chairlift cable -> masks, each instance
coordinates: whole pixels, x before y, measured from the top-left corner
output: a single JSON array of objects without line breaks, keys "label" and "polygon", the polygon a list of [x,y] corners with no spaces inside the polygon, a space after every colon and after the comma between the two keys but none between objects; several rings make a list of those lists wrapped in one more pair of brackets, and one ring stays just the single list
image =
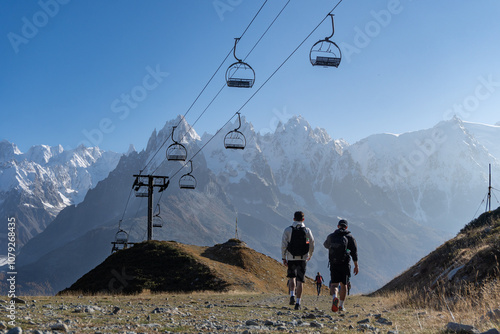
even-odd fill
[{"label": "chairlift cable", "polygon": [[124,217],[126,213],[127,208],[131,197],[132,196],[133,188],[131,188],[129,194],[129,195],[126,202],[124,210],[122,216],[120,220],[120,222],[123,221]]},{"label": "chairlift cable", "polygon": [[[288,0],[288,1],[283,7],[267,28],[242,61],[245,61],[266,34],[290,2],[292,0]],[[196,120],[191,124],[188,130],[181,138],[181,141],[188,132],[193,128],[198,121],[203,115],[210,106],[220,94],[222,90],[227,86],[224,84],[219,91]],[[237,39],[241,39],[249,27],[253,20],[247,27],[242,35]],[[260,11],[267,1],[267,0],[265,2],[259,10],[254,18],[257,16]],[[214,74],[211,79],[213,78],[222,65],[222,63]],[[227,59],[230,53],[226,57],[224,61]],[[157,167],[153,173],[153,174],[158,169]],[[233,47],[230,52],[236,48]]]},{"label": "chairlift cable", "polygon": [[[183,116],[185,118],[186,116],[190,111],[206,89],[218,72],[227,59],[231,54],[233,50],[233,48],[231,48],[231,49],[208,81],[195,99],[187,110]],[[145,170],[152,161],[153,161],[156,156],[165,145],[171,137],[167,137],[160,147],[157,150],[153,156],[145,166],[144,168]],[[177,125],[178,126],[180,125],[180,121]],[[182,140],[183,136],[181,139]]]},{"label": "chairlift cable", "polygon": [[288,0],[287,2],[274,19],[265,31],[251,49],[243,60],[244,62],[246,59],[252,52],[266,34],[287,6],[290,2],[292,0]]},{"label": "chairlift cable", "polygon": [[[196,153],[192,155],[190,159],[188,160],[192,160],[195,157],[209,144],[226,125],[230,123],[234,116],[238,114],[236,112],[222,127],[218,129],[214,135],[209,139],[207,141],[202,147],[200,147]],[[187,164],[187,162],[180,167],[171,177],[172,178],[174,178]]]},{"label": "chairlift cable", "polygon": [[337,7],[343,0],[339,0],[339,1],[329,13],[325,18],[323,18],[320,22],[306,37],[292,52],[278,67],[264,82],[250,97],[237,111],[238,112],[242,110],[250,101],[266,84],[281,68],[309,38],[319,27],[326,19]]},{"label": "chairlift cable", "polygon": [[[190,111],[211,82],[233,51],[234,47],[232,47],[211,77],[197,96],[185,113],[183,117],[185,118]],[[150,165],[156,156],[165,145],[170,137],[168,137],[157,150],[146,164],[142,170],[141,168],[139,175]],[[240,37],[240,39],[243,37],[260,12],[267,2],[266,0],[264,2],[257,12]],[[131,195],[133,190],[131,189],[125,205],[124,212],[123,210],[122,218],[119,222],[119,229],[121,225],[121,222],[124,218],[129,204]],[[134,224],[132,224],[129,231],[132,229]],[[220,93],[220,90],[217,95],[217,97]],[[177,125],[180,125],[180,121]],[[138,214],[138,210],[136,216],[136,218]],[[204,110],[206,111],[208,107]],[[155,171],[159,168],[157,167]],[[141,206],[139,204],[139,209]],[[163,191],[160,198],[163,194]],[[197,120],[200,118],[199,116]],[[194,126],[194,124],[190,127]]]},{"label": "chairlift cable", "polygon": [[[183,116],[185,118],[190,111],[211,82],[218,72],[223,65],[234,50],[233,46],[211,77],[200,92],[187,110]],[[243,37],[260,12],[267,2],[269,0],[265,0],[264,2],[255,15],[242,34],[239,38],[240,39]],[[158,149],[150,160],[146,164],[143,170],[145,170],[154,159],[159,152],[167,142],[169,138],[167,138]],[[177,126],[180,126],[181,121],[178,122]]]},{"label": "chairlift cable", "polygon": [[[192,129],[197,122],[203,115],[208,109],[211,105],[216,99],[225,87],[226,85],[225,83],[218,92],[206,107],[203,111],[198,117],[193,124],[190,125],[190,127],[186,133],[182,136],[181,141],[188,132]],[[152,174],[153,174],[157,171],[160,166],[160,164],[153,170]],[[176,172],[171,178],[177,174]],[[183,165],[183,168],[186,164],[187,166],[187,163]]]},{"label": "chairlift cable", "polygon": [[266,4],[268,0],[265,0],[261,7],[260,8],[251,21],[246,28],[242,34],[239,38],[240,39],[244,36],[247,31],[258,15],[262,9]]},{"label": "chairlift cable", "polygon": [[[321,25],[327,18],[340,4],[344,0],[339,0],[338,2],[332,9],[327,16],[324,17],[319,23],[306,37],[292,52],[279,66],[249,98],[237,111],[206,143],[189,159],[192,159],[201,152],[206,145],[230,122],[232,118],[246,106],[250,101],[265,85],[281,68],[295,53],[307,40]],[[186,162],[182,167],[177,170],[171,177],[172,178],[178,174],[182,168],[186,166]],[[216,96],[218,96],[224,87],[223,86]],[[211,104],[215,99],[215,98],[209,103]],[[204,114],[208,107],[203,111]],[[195,123],[193,123],[192,128]]]},{"label": "chairlift cable", "polygon": [[[319,27],[326,19],[340,4],[344,0],[339,0],[335,6],[332,9],[305,38],[292,52],[279,66],[237,111],[223,126],[216,131],[216,132],[196,153],[191,156],[190,160],[197,156],[222,130],[232,119],[239,112],[244,108],[267,83],[281,68],[309,38]],[[233,47],[225,58],[223,62],[218,68],[188,110],[184,115],[185,117],[187,114],[211,81],[233,50]],[[206,111],[223,89],[225,84],[219,91],[202,113],[190,127],[188,133],[191,129]],[[240,39],[242,38],[253,22],[264,6],[268,2],[266,0],[261,7],[240,37]],[[290,1],[288,1],[268,28],[263,34],[264,36],[280,15]],[[184,163],[170,178],[175,177],[188,163]],[[152,159],[147,163],[143,170],[150,164],[153,159],[164,145],[164,142],[154,155]],[[259,43],[263,36],[261,36],[257,42],[245,58],[250,54],[258,43]],[[162,191],[158,200],[158,204],[163,194]],[[158,166],[155,171],[160,167]]]}]

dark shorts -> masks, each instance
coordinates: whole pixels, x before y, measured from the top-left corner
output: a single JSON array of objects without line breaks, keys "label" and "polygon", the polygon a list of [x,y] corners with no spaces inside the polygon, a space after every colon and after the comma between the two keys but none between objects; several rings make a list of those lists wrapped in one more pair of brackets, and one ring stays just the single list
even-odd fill
[{"label": "dark shorts", "polygon": [[306,269],[306,261],[304,260],[290,260],[286,262],[288,262],[288,266],[287,277],[291,278],[295,277],[297,281],[304,282]]},{"label": "dark shorts", "polygon": [[350,265],[351,264],[348,263],[344,264],[331,264],[330,267],[331,279],[331,283],[342,283],[347,284],[349,281],[351,274],[351,270]]}]

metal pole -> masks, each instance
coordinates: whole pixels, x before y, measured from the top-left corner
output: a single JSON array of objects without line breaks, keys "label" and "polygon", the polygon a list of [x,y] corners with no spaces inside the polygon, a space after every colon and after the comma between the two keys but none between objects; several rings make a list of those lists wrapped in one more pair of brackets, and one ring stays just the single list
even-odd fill
[{"label": "metal pole", "polygon": [[488,212],[491,212],[491,180],[491,164],[489,164],[489,179],[488,196],[488,201],[487,199],[488,207]]},{"label": "metal pole", "polygon": [[154,188],[153,183],[154,178],[151,174],[148,177],[148,224],[147,228],[148,230],[147,237],[147,241],[152,240],[152,234],[153,230],[152,226],[153,216],[153,193]]}]

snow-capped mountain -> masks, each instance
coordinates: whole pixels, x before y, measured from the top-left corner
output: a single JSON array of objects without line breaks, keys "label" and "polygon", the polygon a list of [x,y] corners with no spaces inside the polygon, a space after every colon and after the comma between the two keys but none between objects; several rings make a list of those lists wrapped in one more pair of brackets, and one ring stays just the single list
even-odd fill
[{"label": "snow-capped mountain", "polygon": [[399,204],[403,212],[421,223],[455,232],[457,228],[457,221],[462,217],[471,220],[487,189],[488,183],[488,167],[490,163],[495,174],[500,173],[500,162],[497,155],[498,146],[493,143],[500,143],[500,127],[467,123],[455,118],[441,123],[430,129],[397,135],[385,134],[373,135],[350,146],[347,150],[358,165],[362,173],[370,182],[384,190],[392,200]]},{"label": "snow-capped mountain", "polygon": [[[34,236],[43,231],[59,212],[68,205],[81,203],[89,189],[94,187],[101,180],[107,177],[110,171],[115,168],[121,155],[113,152],[105,152],[97,148],[88,148],[81,146],[75,149],[66,151],[60,146],[51,147],[44,145],[33,146],[26,153],[22,153],[14,143],[3,140],[0,144],[0,216],[5,221],[10,217],[16,217],[17,225],[17,244],[18,250]],[[6,233],[6,227],[3,223],[1,233]],[[5,238],[1,238],[0,244],[5,243]]]},{"label": "snow-capped mountain", "polygon": [[488,153],[495,157],[497,161],[500,160],[500,121],[495,125],[490,125],[474,123],[462,121],[464,127],[468,132],[470,134],[475,137],[476,140],[487,149]]},{"label": "snow-capped mountain", "polygon": [[[128,232],[130,241],[143,241],[146,234],[146,199],[134,196],[132,185],[137,173],[170,176],[170,184],[166,191],[154,194],[155,213],[159,213],[165,225],[154,230],[153,238],[202,245],[211,245],[225,241],[236,234],[252,248],[276,258],[280,257],[280,242],[283,229],[290,224],[294,211],[301,210],[306,213],[306,223],[312,230],[316,240],[315,254],[307,267],[309,272],[327,272],[327,251],[321,246],[327,235],[334,230],[340,217],[347,219],[360,247],[360,261],[363,269],[354,282],[356,291],[369,291],[383,284],[458,230],[471,219],[479,203],[488,162],[498,167],[498,162],[478,139],[485,132],[477,126],[474,134],[456,119],[438,124],[434,128],[401,135],[373,135],[351,146],[345,142],[332,139],[324,130],[312,128],[300,115],[279,126],[273,134],[260,135],[243,117],[240,131],[247,137],[245,150],[228,150],[223,147],[224,134],[238,127],[237,123],[230,124],[215,135],[205,134],[200,137],[182,117],[167,122],[161,130],[153,132],[145,150],[124,155],[114,170],[86,194],[85,200],[77,206],[71,205],[63,210],[45,230],[26,244],[17,260],[22,267],[24,283],[49,284],[43,291],[49,294],[65,288],[109,255],[114,234],[121,228]],[[177,125],[173,139],[184,144],[193,163],[193,174],[198,182],[195,190],[178,189],[179,178],[190,170],[183,163],[167,161],[164,152],[171,143],[173,125]]]}]

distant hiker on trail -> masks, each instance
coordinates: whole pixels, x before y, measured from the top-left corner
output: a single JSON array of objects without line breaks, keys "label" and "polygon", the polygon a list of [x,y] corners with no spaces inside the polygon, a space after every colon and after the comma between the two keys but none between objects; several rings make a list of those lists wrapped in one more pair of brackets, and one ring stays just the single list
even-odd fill
[{"label": "distant hiker on trail", "polygon": [[309,228],[305,227],[304,220],[304,213],[298,210],[294,215],[294,220],[293,224],[285,229],[283,233],[281,248],[283,264],[288,267],[287,276],[289,279],[290,305],[295,305],[295,310],[299,310],[300,306],[302,291],[302,282],[304,284],[307,261],[311,259],[314,249],[314,238]]},{"label": "distant hiker on trail", "polygon": [[[354,263],[354,274],[357,275],[359,271],[358,262],[357,247],[356,242],[350,231],[347,230],[348,222],[342,219],[338,223],[337,229],[333,233],[329,235],[324,243],[324,247],[329,249],[329,261],[331,276],[331,286],[335,287],[333,292],[332,311],[335,312],[345,310],[344,304],[347,293],[347,285],[348,287],[351,274],[351,268],[350,264],[351,256]],[[338,291],[339,282],[340,284],[340,297]]]},{"label": "distant hiker on trail", "polygon": [[320,273],[321,272],[317,272],[317,274],[315,278],[316,286],[317,290],[317,294],[319,297],[321,290],[322,285],[324,281],[324,280]]}]

